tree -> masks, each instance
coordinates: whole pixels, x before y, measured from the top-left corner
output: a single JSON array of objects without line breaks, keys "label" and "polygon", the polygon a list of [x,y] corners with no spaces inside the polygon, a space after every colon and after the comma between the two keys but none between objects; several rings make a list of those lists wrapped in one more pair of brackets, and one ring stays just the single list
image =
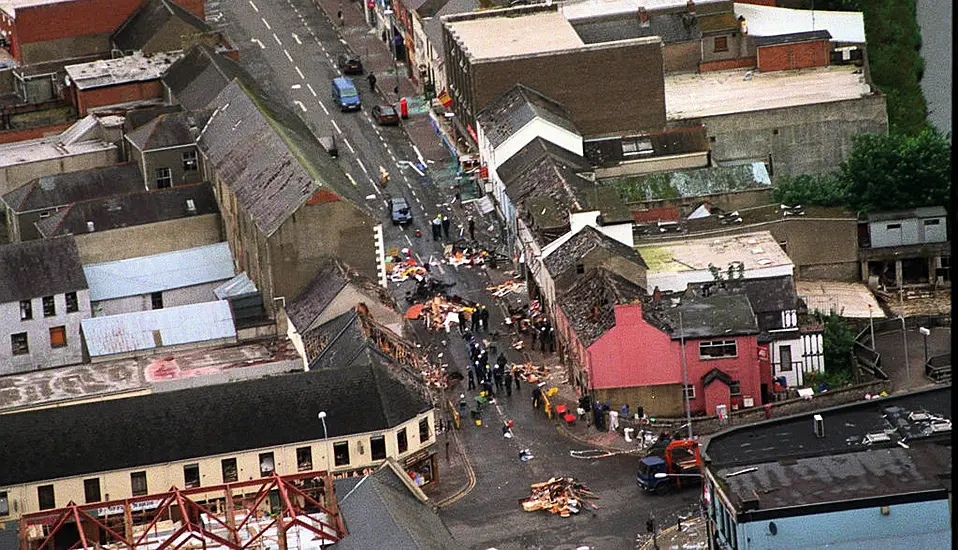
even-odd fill
[{"label": "tree", "polygon": [[838,373],[846,373],[851,375],[853,366],[852,361],[852,353],[856,335],[854,329],[833,311],[827,315],[820,314],[820,319],[823,324],[823,353],[826,371],[834,371]]},{"label": "tree", "polygon": [[842,183],[837,178],[835,174],[807,175],[792,176],[787,174],[780,177],[772,191],[772,199],[783,204],[796,205],[843,206],[846,202],[846,191]]}]

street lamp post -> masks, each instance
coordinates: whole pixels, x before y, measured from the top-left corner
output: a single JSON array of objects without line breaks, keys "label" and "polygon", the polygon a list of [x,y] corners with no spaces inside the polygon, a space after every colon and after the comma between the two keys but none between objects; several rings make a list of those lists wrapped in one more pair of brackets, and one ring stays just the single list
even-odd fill
[{"label": "street lamp post", "polygon": [[326,461],[326,469],[327,477],[331,476],[330,468],[329,453],[330,451],[328,443],[328,436],[327,427],[325,421],[327,414],[325,411],[320,411],[318,414],[318,418],[321,420],[323,428],[324,434],[324,453]]},{"label": "street lamp post", "polygon": [[902,335],[904,351],[906,371],[906,390],[910,388],[911,384],[910,369],[910,363],[908,350],[907,333],[906,325],[904,316],[900,316],[899,319],[901,320],[902,328]]},{"label": "street lamp post", "polygon": [[874,328],[872,310],[872,305],[868,304],[869,319],[870,335],[870,340],[871,348],[875,350],[876,346],[874,332]]}]

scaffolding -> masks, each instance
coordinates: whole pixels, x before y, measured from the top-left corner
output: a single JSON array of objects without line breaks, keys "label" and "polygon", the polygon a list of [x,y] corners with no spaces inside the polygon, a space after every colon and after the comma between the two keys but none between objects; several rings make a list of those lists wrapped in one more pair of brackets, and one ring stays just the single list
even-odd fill
[{"label": "scaffolding", "polygon": [[336,502],[331,480],[324,471],[283,476],[276,474],[256,480],[181,490],[173,486],[168,492],[125,499],[80,505],[71,502],[63,508],[24,515],[20,522],[20,550],[170,550],[185,549],[225,550],[319,550],[342,539],[346,533]]}]

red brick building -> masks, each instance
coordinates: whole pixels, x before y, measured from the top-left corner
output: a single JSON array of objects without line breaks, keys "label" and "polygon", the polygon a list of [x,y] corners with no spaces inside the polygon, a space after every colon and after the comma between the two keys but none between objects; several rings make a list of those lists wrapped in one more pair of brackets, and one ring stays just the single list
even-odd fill
[{"label": "red brick building", "polygon": [[98,107],[121,104],[150,99],[160,99],[164,96],[161,78],[167,69],[180,55],[158,54],[149,57],[137,55],[66,66],[68,90],[64,94],[76,108],[80,117],[86,116],[89,110]]},{"label": "red brick building", "polygon": [[[684,411],[681,335],[685,334],[685,353],[690,407],[693,414],[716,414],[717,405],[725,405],[729,410],[762,404],[762,384],[770,382],[771,374],[762,370],[758,358],[757,319],[746,296],[682,297],[680,305],[673,306],[673,298],[649,298],[637,286],[603,269],[596,269],[578,282],[559,300],[556,316],[556,334],[563,343],[579,393],[590,393],[599,401],[609,400],[615,409],[626,403],[633,407],[640,404],[649,415],[679,417]],[[679,312],[682,316],[680,331]]]},{"label": "red brick building", "polygon": [[759,71],[765,72],[770,71],[789,70],[825,66],[829,65],[831,46],[830,42],[831,36],[827,29],[782,35],[763,37],[755,37],[757,64]]}]

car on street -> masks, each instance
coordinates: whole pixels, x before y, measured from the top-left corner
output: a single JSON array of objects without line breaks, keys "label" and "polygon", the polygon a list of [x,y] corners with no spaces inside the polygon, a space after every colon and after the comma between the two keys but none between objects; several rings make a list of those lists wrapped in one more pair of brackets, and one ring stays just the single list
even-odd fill
[{"label": "car on street", "polygon": [[340,54],[337,59],[337,65],[344,75],[360,75],[364,73],[364,68],[360,58],[358,55]]},{"label": "car on street", "polygon": [[351,79],[347,77],[339,77],[332,80],[332,98],[335,104],[339,107],[341,111],[360,110],[361,106],[361,99],[359,93]]},{"label": "car on street", "polygon": [[390,199],[391,218],[393,225],[404,225],[412,222],[412,215],[408,204],[405,198],[399,197]]},{"label": "car on street", "polygon": [[399,116],[396,110],[392,106],[384,105],[377,105],[372,108],[372,115],[375,121],[380,125],[399,125]]}]

